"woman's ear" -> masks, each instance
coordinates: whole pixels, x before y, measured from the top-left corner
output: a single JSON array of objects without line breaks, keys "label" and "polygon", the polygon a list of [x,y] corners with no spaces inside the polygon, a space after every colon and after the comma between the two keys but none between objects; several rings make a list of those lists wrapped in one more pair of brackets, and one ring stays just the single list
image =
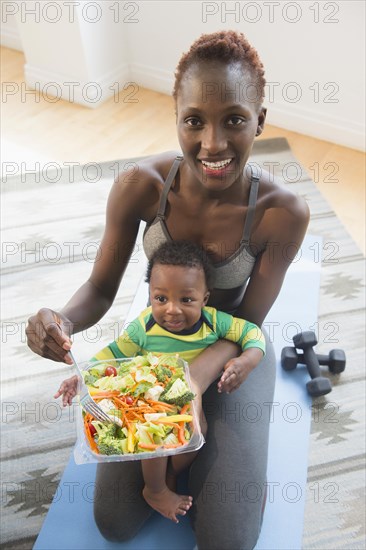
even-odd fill
[{"label": "woman's ear", "polygon": [[267,111],[268,110],[264,107],[261,107],[260,112],[258,116],[258,124],[256,134],[256,136],[259,136],[263,131],[266,117]]}]

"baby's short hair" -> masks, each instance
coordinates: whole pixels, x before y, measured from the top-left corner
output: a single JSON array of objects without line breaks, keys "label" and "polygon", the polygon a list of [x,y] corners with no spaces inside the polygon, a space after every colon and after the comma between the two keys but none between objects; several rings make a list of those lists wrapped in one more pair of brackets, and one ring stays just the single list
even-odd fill
[{"label": "baby's short hair", "polygon": [[164,265],[168,265],[188,267],[193,267],[204,270],[204,272],[207,288],[212,290],[214,283],[214,269],[212,263],[203,247],[189,241],[185,241],[173,241],[164,243],[157,248],[150,258],[147,269],[145,282],[150,283],[151,275],[153,267],[157,264]]}]

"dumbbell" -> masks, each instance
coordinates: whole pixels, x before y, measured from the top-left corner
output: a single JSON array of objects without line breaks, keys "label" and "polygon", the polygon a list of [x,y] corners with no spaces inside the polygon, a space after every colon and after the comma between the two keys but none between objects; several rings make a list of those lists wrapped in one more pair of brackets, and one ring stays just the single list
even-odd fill
[{"label": "dumbbell", "polygon": [[[340,374],[345,370],[346,362],[345,352],[341,349],[332,349],[328,355],[320,354],[316,354],[319,364],[324,366],[325,365],[329,367],[329,371],[333,374]],[[282,367],[287,371],[295,369],[298,364],[305,364],[304,355],[305,354],[297,352],[294,347],[286,347],[282,349],[281,359]]]},{"label": "dumbbell", "polygon": [[[331,350],[328,355],[315,354],[313,348],[317,343],[316,334],[310,330],[293,336],[294,347],[284,347],[281,354],[281,363],[283,368],[288,371],[295,369],[298,363],[306,364],[312,380],[307,383],[307,387],[309,394],[315,397],[329,393],[332,389],[330,382],[327,378],[321,376],[320,365],[328,365],[330,371],[334,374],[339,374],[345,370],[346,359],[344,351],[340,349]],[[303,349],[303,353],[297,353],[296,348]]]}]

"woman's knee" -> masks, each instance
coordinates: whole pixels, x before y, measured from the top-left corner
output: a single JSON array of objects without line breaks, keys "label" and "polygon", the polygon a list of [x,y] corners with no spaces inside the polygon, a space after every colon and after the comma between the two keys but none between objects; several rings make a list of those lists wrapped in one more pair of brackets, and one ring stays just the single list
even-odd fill
[{"label": "woman's knee", "polygon": [[196,523],[195,528],[195,532],[198,550],[252,550],[256,546],[261,530],[261,513],[260,506],[255,513],[235,519],[223,516],[220,519]]},{"label": "woman's knee", "polygon": [[117,518],[113,513],[112,515],[105,512],[102,508],[95,503],[94,506],[94,516],[95,522],[102,536],[109,541],[114,542],[126,542],[134,538],[138,531],[139,530],[131,530],[131,523],[123,521],[123,517]]},{"label": "woman's knee", "polygon": [[94,498],[94,516],[96,524],[103,537],[110,541],[119,542],[127,541],[134,538],[150,515],[152,511],[143,498],[142,494],[143,480],[141,474],[141,469],[134,464],[124,463],[98,464]]},{"label": "woman's knee", "polygon": [[146,521],[151,515],[152,511],[143,499],[131,507],[122,506],[117,503],[114,509],[103,506],[103,502],[94,501],[94,516],[95,522],[99,530],[103,537],[110,541],[117,542],[125,542],[134,538],[143,526]]}]

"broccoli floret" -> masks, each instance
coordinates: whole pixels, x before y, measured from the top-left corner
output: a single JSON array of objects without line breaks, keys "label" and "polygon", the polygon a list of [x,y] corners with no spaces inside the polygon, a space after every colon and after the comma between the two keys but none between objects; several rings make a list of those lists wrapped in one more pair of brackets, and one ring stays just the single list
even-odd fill
[{"label": "broccoli floret", "polygon": [[100,453],[106,455],[123,454],[122,443],[122,441],[115,438],[106,438],[101,442],[98,441],[98,445]]},{"label": "broccoli floret", "polygon": [[158,365],[155,369],[155,374],[159,382],[165,382],[166,378],[171,378],[173,374],[171,370],[167,367],[160,365]]},{"label": "broccoli floret", "polygon": [[95,376],[91,374],[88,373],[84,375],[84,381],[86,385],[92,386],[97,379],[98,381],[98,377]]},{"label": "broccoli floret", "polygon": [[186,404],[193,400],[195,398],[195,394],[191,392],[189,390],[181,396],[169,399],[170,400],[164,399],[165,403],[173,404],[181,408],[182,407]]},{"label": "broccoli floret", "polygon": [[99,438],[104,437],[117,437],[118,427],[116,424],[112,423],[104,424],[100,422],[99,421],[97,425],[95,422],[95,426],[97,430]]},{"label": "broccoli floret", "polygon": [[167,403],[176,405],[179,407],[183,407],[187,403],[193,400],[196,395],[192,392],[191,392],[185,382],[179,378],[176,379],[167,385],[167,386],[160,396],[159,400]]},{"label": "broccoli floret", "polygon": [[106,455],[119,454],[123,454],[123,450],[122,441],[119,437],[122,433],[120,429],[117,425],[113,424],[104,425],[100,424],[96,426],[98,434],[98,445],[100,453]]}]

